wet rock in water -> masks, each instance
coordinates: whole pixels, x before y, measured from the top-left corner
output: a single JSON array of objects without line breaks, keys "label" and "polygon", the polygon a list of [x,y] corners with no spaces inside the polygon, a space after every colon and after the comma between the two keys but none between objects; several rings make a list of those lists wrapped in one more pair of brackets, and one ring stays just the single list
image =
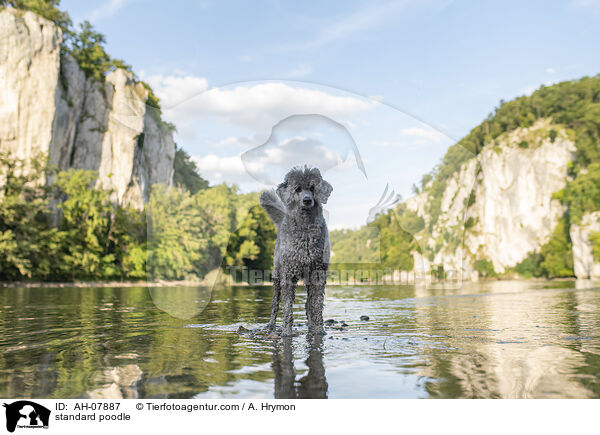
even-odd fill
[{"label": "wet rock in water", "polygon": [[331,327],[335,330],[342,331],[347,331],[347,329],[349,325],[344,322],[343,322],[338,326],[335,326]]},{"label": "wet rock in water", "polygon": [[331,326],[338,323],[339,322],[333,319],[329,319],[325,321],[324,324],[328,326]]},{"label": "wet rock in water", "polygon": [[370,320],[369,316],[365,315],[361,315],[360,318],[361,321],[368,321]]},{"label": "wet rock in water", "polygon": [[238,326],[240,327],[237,330],[237,334],[242,335],[250,335],[254,333],[250,330],[242,326]]}]

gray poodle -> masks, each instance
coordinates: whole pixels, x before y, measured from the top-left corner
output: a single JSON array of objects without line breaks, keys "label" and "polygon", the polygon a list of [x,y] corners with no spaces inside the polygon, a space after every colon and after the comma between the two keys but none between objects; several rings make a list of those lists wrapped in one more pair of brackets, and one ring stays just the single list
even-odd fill
[{"label": "gray poodle", "polygon": [[308,322],[309,334],[324,335],[322,314],[326,279],[330,256],[329,236],[321,205],[326,203],[332,191],[332,186],[323,179],[318,168],[295,167],[287,173],[283,182],[276,189],[263,192],[260,198],[260,203],[278,228],[278,232],[274,255],[273,284],[274,288],[271,317],[266,329],[274,330],[281,297],[283,305],[283,336],[291,336],[293,323],[293,305],[297,281],[303,278],[307,293],[306,311]]}]

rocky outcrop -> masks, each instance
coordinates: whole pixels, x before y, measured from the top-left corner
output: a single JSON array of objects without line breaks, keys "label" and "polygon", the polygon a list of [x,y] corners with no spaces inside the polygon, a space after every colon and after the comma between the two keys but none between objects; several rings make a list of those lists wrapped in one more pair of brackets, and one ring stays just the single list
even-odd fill
[{"label": "rocky outcrop", "polygon": [[20,158],[29,158],[38,151],[48,152],[52,138],[52,128],[55,110],[55,96],[59,79],[61,34],[54,24],[31,13],[23,13],[5,8],[0,15],[0,150],[8,151]]},{"label": "rocky outcrop", "polygon": [[[446,271],[460,271],[465,279],[472,276],[474,259],[487,259],[492,262],[496,272],[501,273],[523,261],[529,253],[538,250],[548,239],[565,210],[558,200],[552,198],[553,194],[565,187],[567,180],[567,169],[575,147],[565,132],[553,126],[559,133],[553,141],[547,136],[551,121],[541,119],[528,129],[520,128],[499,137],[496,142],[487,146],[475,157],[466,162],[448,181],[441,199],[441,213],[430,233],[426,232],[415,235],[427,256],[415,252],[415,270],[427,273],[433,265],[443,265]],[[426,212],[426,204],[433,200],[427,187],[424,192],[407,201],[407,207],[425,218],[426,223],[431,219]]]},{"label": "rocky outcrop", "polygon": [[600,232],[600,212],[594,212],[592,213],[586,213],[579,224],[572,224],[570,228],[570,233],[573,249],[573,256],[574,270],[575,274],[578,279],[600,279],[600,262],[594,261],[591,234]]},{"label": "rocky outcrop", "polygon": [[98,184],[113,191],[113,201],[142,208],[148,197],[150,185],[158,183],[171,184],[173,172],[174,142],[170,128],[161,121],[158,113],[146,104],[148,92],[141,83],[136,83],[131,73],[119,68],[108,74],[102,83],[87,77],[73,58],[61,53],[62,32],[51,22],[28,12],[5,9],[0,12],[0,88],[0,151],[8,151],[19,158],[28,159],[40,153],[47,154],[51,162],[61,169],[86,169],[98,171]]}]

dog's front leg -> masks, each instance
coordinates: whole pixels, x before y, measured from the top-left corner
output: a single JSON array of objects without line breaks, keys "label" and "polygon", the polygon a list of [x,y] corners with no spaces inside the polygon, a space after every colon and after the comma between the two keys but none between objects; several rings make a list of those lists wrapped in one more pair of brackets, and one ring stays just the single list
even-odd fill
[{"label": "dog's front leg", "polygon": [[274,331],[276,324],[276,319],[278,314],[280,301],[281,289],[281,280],[277,277],[273,277],[273,294],[271,315],[269,323],[266,325],[265,329],[269,331]]},{"label": "dog's front leg", "polygon": [[282,336],[286,336],[288,337],[293,335],[293,305],[295,297],[295,293],[297,281],[295,280],[282,280],[281,285],[282,300],[283,306],[282,308],[283,312],[283,325]]}]

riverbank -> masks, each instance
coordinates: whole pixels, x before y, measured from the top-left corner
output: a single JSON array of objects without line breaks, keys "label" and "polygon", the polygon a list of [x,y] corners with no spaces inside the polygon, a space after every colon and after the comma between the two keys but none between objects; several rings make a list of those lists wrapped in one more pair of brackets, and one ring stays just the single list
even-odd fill
[{"label": "riverbank", "polygon": [[92,288],[111,287],[163,287],[186,286],[198,286],[209,285],[203,281],[121,281],[86,281],[64,282],[38,282],[20,281],[18,282],[0,282],[0,288],[85,288],[94,287]]},{"label": "riverbank", "polygon": [[[205,280],[193,281],[187,280],[175,281],[159,280],[157,281],[85,281],[63,282],[33,282],[27,281],[5,282],[0,282],[0,288],[89,288],[118,287],[122,288],[133,287],[184,287],[211,286],[216,283]],[[506,281],[541,282],[572,282],[579,281],[575,278],[561,278],[557,279],[535,278],[493,278],[491,279],[481,279],[480,282]],[[344,285],[363,286],[382,284],[386,283],[366,281],[364,282],[328,282],[327,286],[340,286]],[[230,282],[220,281],[217,285],[237,287],[246,287],[251,286],[247,282]],[[252,285],[253,286],[271,286],[273,282],[261,282]],[[433,286],[448,284],[452,283],[437,282]],[[395,283],[389,283],[391,286]]]}]

